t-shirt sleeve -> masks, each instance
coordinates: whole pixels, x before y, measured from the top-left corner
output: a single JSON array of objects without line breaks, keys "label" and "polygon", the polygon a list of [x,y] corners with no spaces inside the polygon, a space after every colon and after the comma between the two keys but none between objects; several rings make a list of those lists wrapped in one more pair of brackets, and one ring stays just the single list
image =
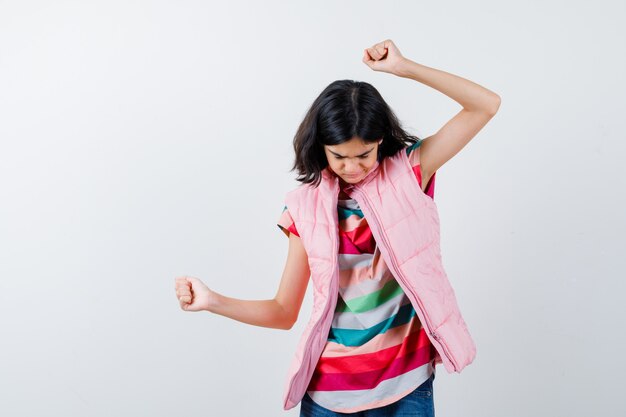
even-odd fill
[{"label": "t-shirt sleeve", "polygon": [[295,235],[299,237],[299,234],[295,226],[295,224],[286,206],[284,208],[278,220],[277,225],[282,232],[289,238],[290,233],[294,233]]},{"label": "t-shirt sleeve", "polygon": [[[423,139],[419,139],[417,142],[406,148],[407,155],[410,163],[413,168],[414,173],[421,188],[422,185],[422,180],[420,162],[420,146]],[[436,172],[431,175],[428,184],[424,193],[434,199],[434,194],[435,180]]]}]

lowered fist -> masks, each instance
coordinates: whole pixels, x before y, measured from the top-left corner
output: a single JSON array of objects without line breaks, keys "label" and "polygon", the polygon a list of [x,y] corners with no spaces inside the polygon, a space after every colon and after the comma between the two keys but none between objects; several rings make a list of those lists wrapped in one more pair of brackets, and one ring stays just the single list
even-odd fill
[{"label": "lowered fist", "polygon": [[182,309],[186,311],[197,311],[208,310],[214,297],[215,293],[206,286],[200,279],[189,276],[181,276],[176,278],[175,279],[175,286],[176,294]]}]

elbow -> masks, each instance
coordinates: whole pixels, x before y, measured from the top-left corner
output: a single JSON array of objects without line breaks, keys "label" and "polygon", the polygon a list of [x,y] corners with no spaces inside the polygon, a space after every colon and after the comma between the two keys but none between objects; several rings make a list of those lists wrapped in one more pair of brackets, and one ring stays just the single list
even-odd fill
[{"label": "elbow", "polygon": [[286,330],[291,330],[297,321],[298,317],[298,315],[291,314],[285,313],[283,316],[281,329]]},{"label": "elbow", "polygon": [[279,325],[274,327],[281,330],[283,330],[288,331],[292,329],[294,323],[292,322],[283,322]]},{"label": "elbow", "polygon": [[283,326],[281,326],[281,329],[284,330],[291,330],[295,324],[298,318],[294,319],[290,317],[283,322]]},{"label": "elbow", "polygon": [[489,108],[489,114],[493,116],[494,115],[496,114],[499,109],[501,103],[501,99],[500,96],[494,93],[494,98],[492,99],[492,103],[490,107]]},{"label": "elbow", "polygon": [[285,330],[289,330],[293,327],[297,320],[298,316],[298,311],[287,309],[275,298],[273,300],[277,307],[275,311],[274,317],[275,327],[279,329]]}]

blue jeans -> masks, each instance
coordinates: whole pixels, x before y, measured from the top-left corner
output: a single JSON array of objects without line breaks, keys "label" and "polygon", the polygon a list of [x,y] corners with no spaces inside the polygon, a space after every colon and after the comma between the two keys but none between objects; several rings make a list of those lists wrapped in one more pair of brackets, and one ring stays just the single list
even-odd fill
[{"label": "blue jeans", "polygon": [[336,412],[323,407],[313,401],[311,397],[306,393],[301,401],[300,412],[300,417],[335,417],[339,416],[354,417],[434,417],[433,382],[436,375],[434,373],[426,381],[409,394],[395,402],[384,406],[353,413],[346,413]]}]

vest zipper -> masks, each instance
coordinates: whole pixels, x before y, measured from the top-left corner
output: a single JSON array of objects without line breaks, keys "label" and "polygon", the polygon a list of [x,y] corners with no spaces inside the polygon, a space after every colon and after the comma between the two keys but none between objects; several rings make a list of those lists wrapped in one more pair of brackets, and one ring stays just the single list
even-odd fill
[{"label": "vest zipper", "polygon": [[[333,260],[332,269],[330,301],[326,303],[326,307],[320,319],[315,324],[315,326],[310,333],[304,345],[305,349],[299,370],[296,376],[300,378],[299,374],[302,368],[302,365],[307,363],[309,359],[311,351],[311,339],[315,336],[318,326],[326,321],[329,323],[329,328],[325,332],[326,335],[329,331],[333,321],[326,319],[331,306],[334,313],[338,296],[339,279],[338,278],[338,245],[339,241],[338,230],[339,225],[338,220],[337,204],[338,194],[335,193],[334,205],[330,207],[334,207],[335,229],[335,236],[333,244]],[[289,389],[288,399],[291,395],[294,383],[296,378],[292,378]],[[310,377],[305,389],[305,393],[310,381]],[[323,346],[320,352],[320,356],[323,350]],[[325,344],[327,338],[325,338],[324,343]],[[314,372],[315,368],[314,366],[312,373]],[[319,360],[319,356],[316,361]]]},{"label": "vest zipper", "polygon": [[[445,342],[434,330],[429,318],[426,313],[420,299],[417,295],[407,283],[397,264],[395,257],[392,252],[393,251],[388,250],[389,255],[396,278],[397,276],[405,288],[405,293],[408,289],[408,293],[413,296],[425,320],[425,324],[429,333],[442,347],[447,358],[453,366],[455,372],[457,371],[458,367]],[[361,196],[363,197],[363,201],[371,215],[370,217],[373,219],[376,225],[376,229],[380,232],[380,237],[382,240],[384,245],[387,249],[390,247],[388,243],[386,235],[381,226],[377,216],[371,208],[369,201],[369,199],[364,192],[354,186],[349,188],[351,188]]]}]

